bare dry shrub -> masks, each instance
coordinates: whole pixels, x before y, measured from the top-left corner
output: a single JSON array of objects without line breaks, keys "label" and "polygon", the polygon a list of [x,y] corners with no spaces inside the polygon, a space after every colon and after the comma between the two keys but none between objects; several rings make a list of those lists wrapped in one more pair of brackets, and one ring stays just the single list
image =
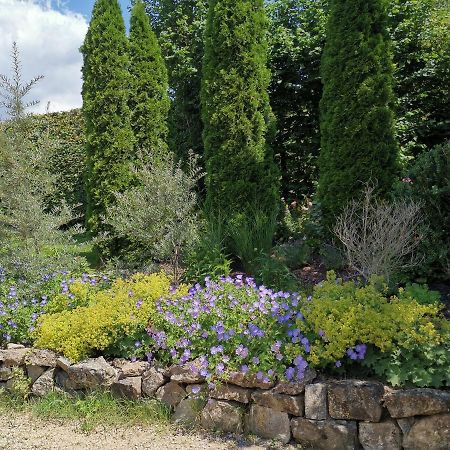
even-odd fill
[{"label": "bare dry shrub", "polygon": [[374,194],[375,187],[367,184],[361,199],[351,201],[338,218],[334,228],[334,232],[344,246],[349,266],[356,271],[367,281],[373,275],[383,276],[388,282],[392,275],[406,269],[417,266],[422,258],[415,252],[421,240],[420,229],[423,223],[423,217],[420,204],[412,201],[399,200],[391,202],[384,201],[376,198]]}]

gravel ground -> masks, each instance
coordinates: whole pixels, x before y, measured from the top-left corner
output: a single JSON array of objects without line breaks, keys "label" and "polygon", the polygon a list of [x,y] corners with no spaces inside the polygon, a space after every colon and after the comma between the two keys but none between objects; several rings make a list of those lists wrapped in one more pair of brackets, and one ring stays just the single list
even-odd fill
[{"label": "gravel ground", "polygon": [[[279,448],[281,446],[258,442],[254,444],[242,440],[184,431],[167,426],[114,428],[108,428],[100,427],[89,433],[82,432],[79,423],[69,423],[54,421],[42,421],[29,414],[0,414],[0,450],[126,450],[142,449],[163,450],[231,450],[235,449],[256,450],[263,450]],[[290,446],[284,446],[283,450],[294,449]]]}]

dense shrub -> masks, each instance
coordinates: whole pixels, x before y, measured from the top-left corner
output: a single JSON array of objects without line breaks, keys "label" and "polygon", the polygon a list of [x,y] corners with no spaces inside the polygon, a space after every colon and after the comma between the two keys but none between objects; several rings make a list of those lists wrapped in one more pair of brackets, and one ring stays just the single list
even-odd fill
[{"label": "dense shrub", "polygon": [[90,25],[81,49],[83,56],[83,86],[82,90],[85,125],[87,160],[87,191],[88,197],[87,222],[91,231],[95,234],[105,230],[100,217],[105,213],[106,207],[114,201],[114,193],[126,189],[132,180],[130,163],[133,159],[133,133],[131,127],[129,105],[128,107],[130,82],[128,44],[124,22],[118,0],[97,0],[94,6]]},{"label": "dense shrub", "polygon": [[0,129],[0,267],[8,271],[8,275],[17,279],[35,280],[42,272],[50,273],[63,269],[77,269],[84,261],[76,257],[70,246],[74,243],[73,236],[80,230],[69,228],[75,216],[68,205],[63,202],[50,208],[48,202],[56,193],[56,176],[50,171],[51,159],[54,150],[45,139],[37,142],[30,138],[30,120],[24,98],[42,77],[36,77],[29,82],[23,83],[18,48],[13,43],[12,58],[12,77],[0,73],[0,92],[1,104],[6,107],[7,119]]},{"label": "dense shrub", "polygon": [[54,176],[55,191],[48,200],[50,206],[58,205],[64,200],[80,216],[79,221],[83,223],[86,206],[85,176],[86,164],[86,157],[84,127],[84,120],[80,109],[75,109],[70,111],[58,112],[31,116],[28,127],[30,141],[39,146],[46,145],[50,147],[50,153],[48,163],[50,171]]},{"label": "dense shrub", "polygon": [[[145,334],[145,330],[155,319],[156,312],[155,305],[157,300],[162,296],[169,297],[171,290],[171,278],[161,273],[149,275],[137,274],[128,280],[117,279],[110,288],[101,290],[92,295],[80,289],[78,284],[74,283],[74,290],[69,284],[66,295],[70,301],[80,306],[52,314],[45,314],[39,319],[36,329],[36,338],[35,345],[39,347],[53,349],[62,353],[73,361],[79,360],[100,351],[120,356],[130,357],[136,354],[143,356],[140,351],[140,345],[133,340],[134,336]],[[181,295],[187,291],[182,286],[174,295]],[[127,345],[131,337],[132,341],[131,345]],[[82,299],[76,297],[81,294]]]},{"label": "dense shrub", "polygon": [[258,207],[263,214],[269,215],[278,209],[278,173],[270,146],[274,132],[274,118],[270,108],[267,90],[270,79],[267,63],[267,49],[266,34],[268,23],[262,0],[210,0],[205,35],[205,51],[201,97],[204,128],[203,136],[205,148],[207,197],[206,202],[213,215],[223,217],[228,228],[239,229],[241,222],[247,219],[247,211]]},{"label": "dense shrub", "polygon": [[160,153],[167,154],[167,139],[168,130],[167,121],[170,104],[168,93],[168,76],[157,38],[151,27],[149,19],[146,14],[144,3],[140,0],[134,3],[131,14],[129,42],[130,52],[130,63],[131,89],[129,103],[131,114],[131,123],[135,139],[136,148],[146,152],[150,156],[155,157]]},{"label": "dense shrub", "polygon": [[[371,350],[371,361],[367,364],[380,375],[384,375],[393,384],[402,384],[409,381],[423,385],[444,385],[448,380],[448,367],[443,363],[446,359],[437,360],[434,366],[432,362],[433,352],[437,357],[449,344],[449,323],[439,316],[440,304],[422,304],[412,298],[410,294],[401,291],[399,295],[388,298],[375,283],[360,287],[353,282],[343,282],[330,273],[327,280],[315,287],[312,299],[302,307],[304,320],[298,320],[298,327],[311,341],[310,353],[304,355],[311,365],[321,367],[334,366],[339,367],[346,361],[364,360],[368,349]],[[411,365],[401,365],[400,361],[414,354],[415,371],[408,375]],[[383,360],[383,367],[376,367],[376,360]],[[420,382],[417,373],[423,373]],[[401,375],[394,376],[400,369]]]},{"label": "dense shrub", "polygon": [[137,185],[123,193],[115,193],[115,204],[108,208],[105,222],[110,225],[117,235],[125,238],[137,248],[136,253],[136,261],[170,261],[172,264],[174,279],[178,281],[178,267],[181,253],[185,246],[196,238],[198,226],[198,218],[197,214],[198,200],[195,190],[196,184],[201,175],[195,159],[191,160],[191,165],[188,171],[184,172],[172,155],[160,155],[159,161],[150,162],[135,171]]},{"label": "dense shrub", "polygon": [[433,278],[443,278],[450,279],[450,141],[444,144],[436,147],[420,156],[412,165],[402,183],[397,188],[397,197],[409,199],[423,204],[423,211],[427,225],[423,233],[423,239],[419,249],[424,256],[423,263],[417,272],[421,275]]},{"label": "dense shrub", "polygon": [[376,182],[379,193],[386,195],[391,189],[398,171],[398,148],[394,137],[392,58],[387,29],[387,16],[384,0],[374,0],[370,2],[363,0],[335,0],[331,2],[326,44],[322,57],[321,72],[324,88],[320,105],[321,125],[321,152],[319,160],[320,177],[318,187],[318,192],[326,225],[332,226],[336,216],[348,202],[362,190],[363,184],[371,181]]}]

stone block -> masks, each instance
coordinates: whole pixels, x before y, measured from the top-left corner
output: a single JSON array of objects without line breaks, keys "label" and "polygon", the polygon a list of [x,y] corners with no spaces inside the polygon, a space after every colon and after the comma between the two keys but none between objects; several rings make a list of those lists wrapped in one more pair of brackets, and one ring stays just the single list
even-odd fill
[{"label": "stone block", "polygon": [[364,450],[401,450],[402,435],[401,430],[393,420],[387,420],[387,421],[376,423],[361,422],[359,425],[359,440]]},{"label": "stone block", "polygon": [[298,443],[307,448],[311,448],[315,450],[357,450],[359,446],[357,435],[357,423],[352,421],[334,420],[330,419],[321,421],[312,420],[303,418],[296,418],[291,420],[291,426],[293,437]]},{"label": "stone block", "polygon": [[174,415],[173,413],[172,419],[174,423],[187,426],[192,426],[196,424],[200,419],[200,415],[206,403],[206,400],[199,398],[190,397],[182,400],[180,402],[175,408]]},{"label": "stone block", "polygon": [[300,394],[304,392],[305,386],[311,383],[317,376],[317,372],[313,369],[308,368],[305,372],[304,378],[300,381],[293,382],[281,381],[274,387],[273,391],[276,393],[291,395],[295,396]]},{"label": "stone block", "polygon": [[384,403],[392,418],[402,418],[423,415],[430,415],[450,412],[450,392],[424,388],[400,390],[388,392],[384,398]]},{"label": "stone block", "polygon": [[280,412],[285,412],[292,415],[299,416],[303,416],[305,405],[303,395],[292,396],[283,394],[274,393],[273,390],[265,391],[258,390],[253,393],[252,396],[253,401],[257,404]]},{"label": "stone block", "polygon": [[246,404],[250,402],[251,398],[251,390],[247,389],[237,386],[229,384],[221,384],[215,386],[210,392],[209,394],[211,398],[219,399],[223,400],[234,401]]},{"label": "stone block", "polygon": [[424,417],[416,420],[409,432],[403,440],[403,448],[406,450],[450,450],[450,413],[446,414],[442,414]]},{"label": "stone block", "polygon": [[171,380],[170,382],[162,386],[157,390],[156,394],[156,398],[162,402],[172,407],[177,406],[181,401],[183,399],[187,396],[185,389],[177,383]]},{"label": "stone block", "polygon": [[384,392],[384,388],[382,383],[352,380],[347,380],[330,383],[328,387],[328,406],[329,414],[333,419],[358,420],[374,422],[379,422],[381,417],[382,411],[381,402]]},{"label": "stone block", "polygon": [[305,417],[310,419],[319,420],[324,420],[328,418],[327,391],[327,385],[324,383],[317,383],[315,384],[310,384],[305,387]]},{"label": "stone block", "polygon": [[166,383],[168,379],[164,376],[162,372],[157,369],[152,367],[143,374],[142,379],[142,393],[149,397],[154,397],[158,389]]},{"label": "stone block", "polygon": [[225,432],[236,433],[243,433],[243,422],[244,412],[241,406],[226,401],[210,399],[207,403],[201,414],[201,425],[206,429]]},{"label": "stone block", "polygon": [[111,393],[115,396],[121,398],[125,398],[133,400],[138,400],[141,396],[141,391],[142,379],[139,375],[134,377],[129,377],[121,379],[112,384],[111,389]]},{"label": "stone block", "polygon": [[291,435],[289,417],[287,413],[278,411],[271,408],[253,404],[246,419],[246,429],[251,433],[266,439],[274,439],[280,441],[285,444],[289,442]]}]

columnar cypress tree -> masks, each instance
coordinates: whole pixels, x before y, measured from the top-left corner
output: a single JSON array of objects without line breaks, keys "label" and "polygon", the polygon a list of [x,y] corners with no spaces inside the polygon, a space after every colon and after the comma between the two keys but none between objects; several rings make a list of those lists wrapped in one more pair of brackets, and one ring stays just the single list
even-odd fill
[{"label": "columnar cypress tree", "polygon": [[325,224],[331,227],[335,217],[346,203],[360,192],[364,183],[370,181],[377,184],[378,193],[383,194],[388,192],[396,176],[398,150],[394,134],[392,74],[393,70],[389,38],[386,27],[387,17],[384,0],[332,0],[327,33],[327,40],[323,54],[321,71],[324,88],[321,104],[321,154],[319,160],[320,175],[318,193],[323,209]]},{"label": "columnar cypress tree", "polygon": [[84,57],[83,74],[83,112],[86,122],[87,160],[87,190],[88,196],[87,221],[89,229],[95,234],[102,230],[101,217],[107,207],[114,199],[114,192],[123,190],[129,185],[131,178],[130,163],[133,159],[133,134],[130,122],[130,113],[128,105],[130,84],[128,46],[125,28],[118,0],[97,0],[94,6],[91,22],[81,51]]},{"label": "columnar cypress tree", "polygon": [[203,65],[203,78],[201,95],[204,130],[203,136],[205,149],[207,176],[207,205],[210,211],[230,222],[240,216],[244,217],[251,210],[258,209],[265,214],[273,214],[278,205],[278,175],[269,143],[273,139],[274,123],[267,91],[271,76],[267,67],[267,45],[266,38],[268,23],[264,8],[263,0],[210,0],[205,36],[205,55]]},{"label": "columnar cypress tree", "polygon": [[130,41],[130,59],[131,91],[129,104],[131,112],[131,123],[135,138],[135,145],[138,150],[142,149],[151,156],[167,152],[167,135],[168,131],[167,120],[170,103],[168,92],[168,77],[166,68],[156,36],[152,30],[149,19],[145,11],[145,4],[140,0],[135,3],[132,10],[129,43]]}]

